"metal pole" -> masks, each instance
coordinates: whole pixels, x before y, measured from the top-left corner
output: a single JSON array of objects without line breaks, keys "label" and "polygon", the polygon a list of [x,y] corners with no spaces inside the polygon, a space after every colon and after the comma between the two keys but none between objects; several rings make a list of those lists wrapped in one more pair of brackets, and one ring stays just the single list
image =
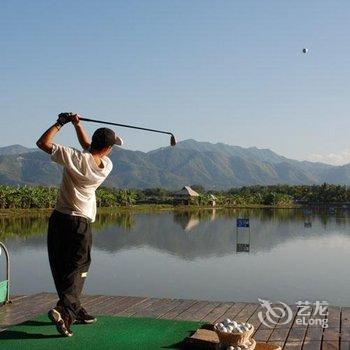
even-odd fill
[{"label": "metal pole", "polygon": [[5,304],[11,303],[10,298],[10,262],[9,253],[5,245],[1,242],[0,243],[0,247],[4,250],[6,258],[7,264],[6,272],[7,286],[7,293],[6,297]]}]

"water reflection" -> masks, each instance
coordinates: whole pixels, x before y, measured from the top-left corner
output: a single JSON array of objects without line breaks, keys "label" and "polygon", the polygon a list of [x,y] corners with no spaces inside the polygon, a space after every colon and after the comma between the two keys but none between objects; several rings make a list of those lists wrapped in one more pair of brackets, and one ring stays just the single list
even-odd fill
[{"label": "water reflection", "polygon": [[[339,305],[350,305],[350,297],[347,292],[350,288],[350,284],[346,267],[349,263],[350,238],[349,234],[350,214],[348,210],[337,209],[330,214],[327,209],[313,210],[307,215],[301,210],[249,210],[235,209],[229,210],[186,210],[149,212],[113,211],[98,215],[94,228],[93,263],[85,292],[93,294],[130,295],[218,300],[255,301],[259,298],[292,302],[300,300],[326,300]],[[54,290],[47,259],[46,244],[47,214],[28,217],[14,218],[0,218],[0,240],[6,242],[12,258],[13,293],[23,294]],[[250,218],[250,230],[236,230],[236,218]],[[311,227],[305,228],[305,222],[311,222]]]},{"label": "water reflection", "polygon": [[236,223],[236,253],[250,253],[251,241],[251,234],[250,219],[244,218],[237,218]]},{"label": "water reflection", "polygon": [[[304,210],[289,210],[273,209],[255,210],[234,209],[228,210],[210,209],[208,210],[193,210],[167,211],[148,213],[139,213],[131,211],[112,211],[98,215],[94,227],[94,247],[111,253],[139,247],[149,247],[175,255],[188,260],[213,256],[222,256],[234,253],[254,253],[268,251],[285,242],[300,237],[309,237],[326,235],[328,228],[334,228],[338,234],[348,235],[348,226],[350,218],[350,211],[344,209],[335,211],[331,217],[326,209],[310,211],[306,217]],[[40,215],[32,217],[8,218],[0,218],[0,239],[9,243],[12,249],[24,249],[29,246],[33,247],[46,246],[45,240],[48,215]],[[240,217],[250,218],[250,230],[236,230],[236,220]],[[25,246],[17,243],[26,240]]]}]

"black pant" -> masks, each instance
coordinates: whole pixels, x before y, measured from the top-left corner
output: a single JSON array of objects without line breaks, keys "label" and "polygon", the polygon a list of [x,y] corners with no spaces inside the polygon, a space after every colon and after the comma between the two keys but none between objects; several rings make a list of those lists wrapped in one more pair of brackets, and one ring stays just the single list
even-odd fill
[{"label": "black pant", "polygon": [[92,239],[91,224],[85,217],[73,216],[54,211],[49,219],[48,238],[48,252],[51,269],[59,299],[57,305],[63,307],[70,315],[74,321],[81,306],[80,297],[86,277],[91,261],[90,255],[92,243]]}]

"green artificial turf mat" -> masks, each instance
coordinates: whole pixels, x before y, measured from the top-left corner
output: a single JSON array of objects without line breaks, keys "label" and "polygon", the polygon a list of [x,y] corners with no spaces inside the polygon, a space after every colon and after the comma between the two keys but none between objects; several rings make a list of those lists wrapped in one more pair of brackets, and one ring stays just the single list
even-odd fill
[{"label": "green artificial turf mat", "polygon": [[181,344],[192,332],[201,327],[204,323],[183,321],[155,319],[151,318],[129,318],[121,317],[99,316],[97,323],[90,325],[73,325],[72,330],[75,336],[68,338],[62,337],[57,332],[56,328],[51,322],[46,315],[42,315],[34,319],[18,325],[13,326],[6,330],[0,333],[0,350],[47,350],[51,349],[60,350],[105,350],[109,349],[118,350],[129,349],[127,350],[144,349],[177,349],[181,348]]}]

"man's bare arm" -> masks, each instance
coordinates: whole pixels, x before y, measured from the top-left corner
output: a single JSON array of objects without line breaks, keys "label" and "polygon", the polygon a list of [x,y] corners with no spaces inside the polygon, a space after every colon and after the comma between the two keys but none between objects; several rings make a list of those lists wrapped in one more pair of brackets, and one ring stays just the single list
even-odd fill
[{"label": "man's bare arm", "polygon": [[81,122],[79,118],[80,116],[76,114],[72,116],[72,122],[75,128],[79,142],[83,149],[86,150],[90,148],[91,142],[90,138],[87,133]]},{"label": "man's bare arm", "polygon": [[55,135],[57,134],[61,127],[61,125],[57,123],[56,123],[48,129],[39,139],[36,143],[37,146],[42,150],[51,155],[53,147],[52,142],[52,141]]}]

